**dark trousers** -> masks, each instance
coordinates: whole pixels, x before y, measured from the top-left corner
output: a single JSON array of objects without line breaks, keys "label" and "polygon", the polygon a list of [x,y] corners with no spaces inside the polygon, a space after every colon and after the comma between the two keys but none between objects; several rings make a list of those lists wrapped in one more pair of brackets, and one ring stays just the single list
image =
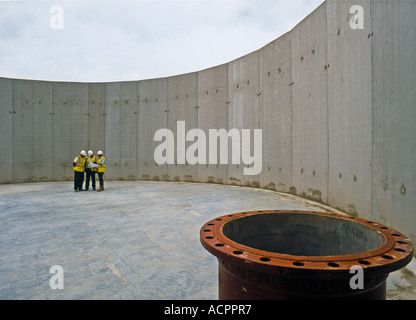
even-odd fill
[{"label": "dark trousers", "polygon": [[82,186],[84,178],[84,172],[80,172],[74,171],[74,190],[78,190],[80,191],[82,190]]},{"label": "dark trousers", "polygon": [[92,187],[95,191],[96,185],[96,171],[92,171],[91,169],[86,169],[86,184],[85,189],[89,190],[90,179],[92,182]]},{"label": "dark trousers", "polygon": [[100,186],[103,186],[104,184],[103,178],[104,172],[98,172],[99,182],[100,182]]}]

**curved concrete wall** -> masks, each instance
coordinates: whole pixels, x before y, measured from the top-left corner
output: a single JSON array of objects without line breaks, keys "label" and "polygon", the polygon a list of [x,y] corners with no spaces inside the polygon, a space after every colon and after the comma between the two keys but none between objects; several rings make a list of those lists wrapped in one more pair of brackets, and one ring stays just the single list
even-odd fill
[{"label": "curved concrete wall", "polygon": [[[411,1],[333,1],[324,3],[289,32],[259,50],[223,65],[193,73],[164,78],[139,81],[106,83],[71,83],[36,81],[0,78],[0,132],[1,136],[0,183],[73,180],[72,159],[83,149],[103,150],[108,160],[106,179],[125,180],[153,180],[210,182],[267,188],[317,200],[356,215],[391,225],[416,240],[415,194],[416,180],[416,127],[413,122],[416,118],[416,65],[414,61],[416,3]],[[177,120],[185,120],[187,130],[198,127],[208,133],[208,129],[263,129],[262,172],[256,176],[243,175],[244,164],[194,165],[186,164],[156,165],[153,152],[160,142],[154,140],[154,133],[160,128],[169,128],[176,134]],[[363,6],[364,29],[351,29],[347,18],[352,4]]]}]

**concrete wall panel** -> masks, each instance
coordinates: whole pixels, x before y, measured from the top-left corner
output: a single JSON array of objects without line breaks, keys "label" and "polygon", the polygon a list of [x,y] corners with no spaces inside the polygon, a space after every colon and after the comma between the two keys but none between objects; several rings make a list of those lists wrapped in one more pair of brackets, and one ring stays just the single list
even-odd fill
[{"label": "concrete wall panel", "polygon": [[[169,180],[174,181],[198,181],[198,170],[196,165],[191,165],[187,163],[186,154],[187,149],[195,142],[184,140],[184,134],[186,135],[190,129],[198,128],[198,73],[191,73],[168,78],[168,128],[174,133],[175,143],[175,164],[168,165],[168,170]],[[185,121],[185,126],[184,132],[178,129],[177,121]],[[185,150],[182,145],[185,141]],[[177,146],[179,142],[181,147]],[[178,148],[181,150],[178,154]]]},{"label": "concrete wall panel", "polygon": [[220,139],[217,139],[217,152],[216,163],[209,162],[209,143],[211,143],[209,137],[209,130],[213,129],[217,130],[224,129],[228,130],[228,65],[220,65],[220,66],[202,71],[198,73],[198,128],[204,131],[206,138],[206,153],[207,161],[206,165],[198,165],[198,177],[200,182],[221,183],[228,183],[228,164],[220,164]]},{"label": "concrete wall panel", "polygon": [[[329,159],[329,194],[328,203],[337,207],[353,215],[358,215],[370,219],[371,205],[371,163],[372,159],[371,146],[372,141],[371,108],[371,40],[367,35],[371,33],[370,18],[370,1],[344,1],[342,2],[328,2],[327,7],[328,31],[328,93]],[[344,19],[352,5],[359,5],[363,8],[365,29],[352,29],[348,20]]]},{"label": "concrete wall panel", "polygon": [[[253,129],[260,129],[259,110],[260,93],[259,76],[259,51],[254,52],[229,63],[228,76],[228,100],[229,104],[228,125],[229,130],[236,129],[240,131],[240,145],[242,145],[242,129],[251,129],[250,144],[251,155],[253,152],[254,144],[253,133]],[[228,170],[230,184],[258,187],[260,186],[259,179],[259,175],[244,175],[243,169],[247,165],[243,162],[241,154],[242,148],[240,147],[240,164],[232,164],[232,148],[230,147],[229,165]]]},{"label": "concrete wall panel", "polygon": [[290,85],[292,89],[293,116],[292,121],[293,162],[292,169],[292,182],[297,194],[315,200],[327,202],[328,188],[328,135],[327,76],[328,72],[327,53],[326,10],[326,5],[322,5],[292,30],[292,81]]},{"label": "concrete wall panel", "polygon": [[416,1],[372,1],[371,6],[371,21],[372,63],[373,151],[373,196],[372,219],[395,227],[416,242],[416,217],[415,213],[416,201],[416,172],[415,168],[416,160],[416,128],[415,124],[416,114],[416,92],[415,88],[416,76],[415,52],[416,44]]},{"label": "concrete wall panel", "polygon": [[52,132],[53,138],[51,143],[53,152],[52,161],[52,172],[53,180],[73,180],[73,169],[72,162],[75,157],[79,155],[81,150],[85,150],[88,146],[88,84],[78,83],[73,83],[53,82],[52,87],[53,104],[52,111]]},{"label": "concrete wall panel", "polygon": [[105,141],[105,150],[102,150],[107,160],[106,171],[106,176],[108,179],[125,180],[137,180],[137,128],[139,113],[139,104],[138,81],[126,82],[108,83],[106,87],[106,98]]},{"label": "concrete wall panel", "polygon": [[52,134],[52,83],[39,81],[17,80],[13,80],[13,119],[12,123],[13,129],[13,182],[51,181],[52,177],[52,143],[53,139]]},{"label": "concrete wall panel", "polygon": [[169,180],[167,172],[167,164],[159,165],[155,162],[154,155],[155,150],[162,142],[154,141],[155,132],[160,129],[164,129],[168,127],[167,82],[167,78],[161,79],[154,79],[139,82],[139,93],[140,99],[138,133],[137,139],[138,143],[137,157],[138,161],[138,178],[144,180],[161,180],[165,181]]},{"label": "concrete wall panel", "polygon": [[91,149],[96,156],[97,151],[104,149],[105,145],[105,129],[106,93],[105,94],[106,87],[106,83],[92,83],[88,85],[88,146],[86,151]]},{"label": "concrete wall panel", "polygon": [[12,171],[13,173],[13,163],[12,152],[13,148],[12,141],[13,105],[13,90],[12,88],[13,84],[13,80],[0,78],[0,136],[2,137],[0,140],[0,183],[13,183]]},{"label": "concrete wall panel", "polygon": [[292,104],[291,89],[290,85],[292,81],[291,66],[291,39],[290,34],[287,34],[274,41],[260,50],[260,125],[263,135],[263,166],[260,181],[261,187],[283,192],[289,192],[292,184]]}]

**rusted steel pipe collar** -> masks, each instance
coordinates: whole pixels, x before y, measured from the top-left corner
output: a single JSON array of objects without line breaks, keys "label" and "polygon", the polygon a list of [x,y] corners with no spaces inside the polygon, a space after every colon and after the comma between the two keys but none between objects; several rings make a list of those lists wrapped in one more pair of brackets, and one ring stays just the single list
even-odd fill
[{"label": "rusted steel pipe collar", "polygon": [[[407,265],[412,258],[413,246],[409,239],[398,231],[381,224],[363,219],[331,213],[291,210],[267,210],[235,213],[219,217],[206,223],[200,230],[200,239],[204,248],[219,259],[219,299],[334,299],[339,298],[386,299],[386,280],[389,273]],[[352,288],[351,281],[356,269],[362,269],[364,288]]]}]

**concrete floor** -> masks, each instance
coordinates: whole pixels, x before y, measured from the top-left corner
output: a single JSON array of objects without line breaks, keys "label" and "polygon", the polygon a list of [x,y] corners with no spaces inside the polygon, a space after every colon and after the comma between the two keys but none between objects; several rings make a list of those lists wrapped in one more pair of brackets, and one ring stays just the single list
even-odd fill
[{"label": "concrete floor", "polygon": [[[199,229],[208,220],[221,215],[242,211],[268,209],[287,209],[337,211],[328,207],[289,195],[258,189],[208,184],[161,182],[131,182],[107,181],[105,192],[89,191],[74,193],[72,182],[40,183],[0,185],[0,299],[157,299],[162,300],[217,299],[217,260],[202,247],[199,241]],[[408,266],[391,274],[388,279],[387,299],[416,299],[416,264],[414,258]],[[52,290],[49,282],[53,275],[49,271],[54,264],[62,266],[64,274],[64,288]]]}]

